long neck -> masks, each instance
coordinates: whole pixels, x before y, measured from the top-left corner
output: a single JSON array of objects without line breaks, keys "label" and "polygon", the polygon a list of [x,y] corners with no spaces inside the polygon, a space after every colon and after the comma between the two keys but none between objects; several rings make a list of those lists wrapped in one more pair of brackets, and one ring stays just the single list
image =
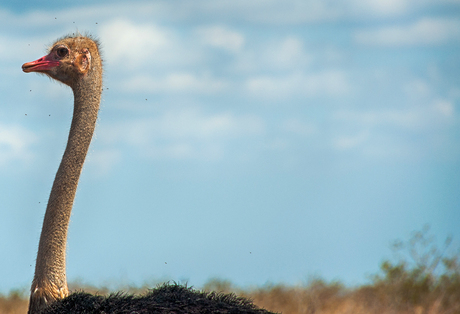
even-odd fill
[{"label": "long neck", "polygon": [[79,179],[84,162],[95,128],[100,101],[102,86],[100,76],[94,76],[100,79],[92,79],[82,80],[73,87],[74,97],[74,111],[67,145],[53,184],[44,219],[39,245],[34,278],[32,283],[29,307],[29,313],[36,313],[51,303],[68,295],[66,276],[66,252],[67,232],[74,199]]}]

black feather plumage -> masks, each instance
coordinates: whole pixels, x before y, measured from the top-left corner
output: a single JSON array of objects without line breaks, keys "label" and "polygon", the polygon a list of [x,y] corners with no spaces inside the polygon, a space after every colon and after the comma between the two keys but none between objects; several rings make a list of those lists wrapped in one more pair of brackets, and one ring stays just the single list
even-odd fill
[{"label": "black feather plumage", "polygon": [[163,284],[143,295],[137,296],[129,295],[121,293],[112,294],[108,296],[94,295],[83,292],[76,292],[61,300],[57,301],[40,313],[45,314],[60,314],[64,313],[69,314],[96,314],[111,313],[124,314],[159,313],[163,314],[170,313],[187,313],[192,314],[205,313],[233,314],[240,313],[255,314],[272,313],[262,309],[258,308],[248,299],[231,294],[227,294],[211,292],[202,292],[189,287],[176,284]]}]

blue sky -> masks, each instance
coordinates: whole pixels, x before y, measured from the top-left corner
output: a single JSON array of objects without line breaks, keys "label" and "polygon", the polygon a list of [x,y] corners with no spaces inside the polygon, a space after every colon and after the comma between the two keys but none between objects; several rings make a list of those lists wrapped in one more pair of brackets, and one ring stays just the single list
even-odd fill
[{"label": "blue sky", "polygon": [[0,291],[30,286],[41,225],[51,185],[65,145],[72,112],[71,90],[42,76],[22,73],[21,64],[40,58],[56,38],[77,31],[93,33],[102,42],[105,70],[103,99],[97,129],[81,179],[70,224],[67,267],[69,281],[79,279],[89,284],[126,283],[140,284],[155,280],[185,281],[198,287],[212,277],[227,279],[242,286],[276,283],[298,284],[315,275],[352,284],[365,283],[368,275],[377,272],[381,260],[392,255],[389,246],[394,239],[405,239],[428,223],[439,241],[452,234],[457,247],[460,236],[460,0],[376,0],[318,1],[314,0],[192,1],[171,0],[150,2],[84,1],[76,2],[51,1],[44,5],[31,1],[0,3],[0,220]]}]

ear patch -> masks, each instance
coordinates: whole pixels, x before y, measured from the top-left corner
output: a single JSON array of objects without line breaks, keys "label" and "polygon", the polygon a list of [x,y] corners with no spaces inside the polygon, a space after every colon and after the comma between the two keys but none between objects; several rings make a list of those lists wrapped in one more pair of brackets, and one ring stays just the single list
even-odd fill
[{"label": "ear patch", "polygon": [[78,69],[81,74],[85,74],[87,73],[91,66],[91,55],[88,49],[86,48],[84,48],[81,53],[77,56],[74,62],[74,64]]}]

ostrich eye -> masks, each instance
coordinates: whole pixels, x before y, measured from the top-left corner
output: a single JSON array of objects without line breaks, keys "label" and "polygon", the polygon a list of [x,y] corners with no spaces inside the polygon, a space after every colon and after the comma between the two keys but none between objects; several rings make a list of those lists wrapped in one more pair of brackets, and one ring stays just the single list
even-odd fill
[{"label": "ostrich eye", "polygon": [[58,56],[62,58],[65,57],[68,53],[68,49],[63,47],[59,48],[58,48],[56,52]]}]

